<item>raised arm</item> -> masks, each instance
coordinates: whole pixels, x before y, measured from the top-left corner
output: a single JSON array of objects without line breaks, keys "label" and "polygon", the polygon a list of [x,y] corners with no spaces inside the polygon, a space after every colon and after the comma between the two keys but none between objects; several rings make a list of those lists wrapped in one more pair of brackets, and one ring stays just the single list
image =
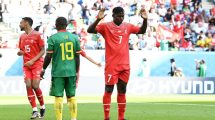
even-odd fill
[{"label": "raised arm", "polygon": [[97,17],[96,21],[95,21],[88,27],[87,32],[90,33],[97,33],[96,27],[100,21],[101,20],[107,15],[104,15],[105,9],[106,8],[102,8],[99,12]]},{"label": "raised arm", "polygon": [[138,34],[144,34],[146,32],[147,26],[147,20],[148,16],[146,10],[145,9],[141,9],[140,12],[141,17],[143,18],[143,22],[140,28],[140,32],[139,30]]}]

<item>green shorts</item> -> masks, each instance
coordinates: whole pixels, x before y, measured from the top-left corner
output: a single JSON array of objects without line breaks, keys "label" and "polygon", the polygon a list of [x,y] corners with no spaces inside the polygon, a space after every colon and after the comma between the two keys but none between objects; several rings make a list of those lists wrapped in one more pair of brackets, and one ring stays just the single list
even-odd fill
[{"label": "green shorts", "polygon": [[50,96],[63,97],[64,95],[64,90],[65,88],[66,96],[70,97],[75,96],[76,90],[76,76],[71,76],[73,77],[52,77],[51,84],[50,92]]}]

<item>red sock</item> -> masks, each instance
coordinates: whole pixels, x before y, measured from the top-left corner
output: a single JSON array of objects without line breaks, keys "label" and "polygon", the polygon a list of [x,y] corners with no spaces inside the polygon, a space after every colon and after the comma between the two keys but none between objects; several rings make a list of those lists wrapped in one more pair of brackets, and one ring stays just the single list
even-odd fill
[{"label": "red sock", "polygon": [[113,93],[109,93],[105,92],[103,98],[103,103],[104,115],[104,119],[109,119],[110,108],[111,102],[111,94]]},{"label": "red sock", "polygon": [[119,92],[117,96],[118,110],[118,120],[123,120],[124,119],[124,115],[126,107],[126,99],[125,94],[120,93]]},{"label": "red sock", "polygon": [[28,99],[32,107],[32,108],[36,107],[35,95],[32,88],[30,87],[25,89],[27,90],[27,93]]},{"label": "red sock", "polygon": [[40,106],[43,106],[44,105],[44,101],[41,89],[39,88],[38,88],[34,90],[38,99],[38,100],[40,104]]}]

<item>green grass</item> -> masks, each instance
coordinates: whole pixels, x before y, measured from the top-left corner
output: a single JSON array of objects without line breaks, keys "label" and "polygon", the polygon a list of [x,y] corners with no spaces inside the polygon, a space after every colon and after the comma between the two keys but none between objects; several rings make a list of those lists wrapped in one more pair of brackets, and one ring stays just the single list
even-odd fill
[{"label": "green grass", "polygon": [[[215,95],[172,95],[170,96],[129,96],[127,100],[127,105],[126,118],[129,120],[215,120]],[[28,102],[26,97],[4,96],[0,96],[0,120],[29,120],[31,109],[29,104],[23,104]],[[78,120],[103,120],[103,111],[101,102],[101,97],[94,97],[87,96],[83,97],[78,97]],[[53,107],[53,97],[46,97],[46,107],[47,111],[44,120],[55,120],[55,117]],[[111,120],[117,120],[117,107],[116,100],[117,99],[113,98],[113,103],[111,107]],[[64,110],[63,112],[64,120],[70,120],[67,104],[64,104]]]}]

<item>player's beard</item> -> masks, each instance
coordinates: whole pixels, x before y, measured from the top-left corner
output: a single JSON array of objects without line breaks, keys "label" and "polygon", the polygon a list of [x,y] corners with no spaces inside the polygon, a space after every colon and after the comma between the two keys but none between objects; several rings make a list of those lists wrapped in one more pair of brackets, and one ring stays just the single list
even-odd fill
[{"label": "player's beard", "polygon": [[24,27],[21,27],[20,25],[20,30],[23,31],[24,31]]},{"label": "player's beard", "polygon": [[20,28],[21,31],[24,31],[24,28]]}]

